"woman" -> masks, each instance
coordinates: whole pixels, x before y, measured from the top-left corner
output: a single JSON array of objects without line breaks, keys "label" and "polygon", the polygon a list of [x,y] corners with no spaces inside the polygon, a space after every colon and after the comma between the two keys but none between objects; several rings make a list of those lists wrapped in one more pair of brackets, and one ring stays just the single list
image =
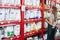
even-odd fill
[{"label": "woman", "polygon": [[48,24],[48,33],[47,40],[54,40],[56,30],[56,26],[57,14],[57,9],[54,5],[50,11],[51,14],[50,15],[48,19],[45,19],[45,20]]}]

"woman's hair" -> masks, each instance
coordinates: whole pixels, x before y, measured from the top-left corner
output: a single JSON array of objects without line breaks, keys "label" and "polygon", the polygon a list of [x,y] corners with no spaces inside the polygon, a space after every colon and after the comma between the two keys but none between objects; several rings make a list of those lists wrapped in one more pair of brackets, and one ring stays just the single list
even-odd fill
[{"label": "woman's hair", "polygon": [[57,9],[54,5],[52,8],[52,12],[54,15],[54,21],[58,20],[57,19]]}]

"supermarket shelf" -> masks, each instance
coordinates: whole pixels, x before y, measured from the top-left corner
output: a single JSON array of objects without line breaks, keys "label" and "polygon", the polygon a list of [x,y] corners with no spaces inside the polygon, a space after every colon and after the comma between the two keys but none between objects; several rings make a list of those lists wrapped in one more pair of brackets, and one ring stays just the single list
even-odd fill
[{"label": "supermarket shelf", "polygon": [[25,38],[30,37],[35,35],[40,34],[42,33],[42,29],[41,29],[38,31],[29,32],[25,34],[24,33]]},{"label": "supermarket shelf", "polygon": [[13,37],[6,38],[2,38],[2,40],[19,40],[19,36],[11,36]]},{"label": "supermarket shelf", "polygon": [[21,22],[12,20],[10,21],[0,21],[0,28],[2,26],[6,26],[10,25],[21,24],[19,23]]},{"label": "supermarket shelf", "polygon": [[55,2],[58,4],[60,4],[60,2]]},{"label": "supermarket shelf", "polygon": [[30,10],[39,9],[37,10],[42,10],[42,7],[39,7],[29,6],[24,7],[28,10],[28,9]]},{"label": "supermarket shelf", "polygon": [[37,22],[42,21],[42,19],[40,18],[38,19],[34,19],[24,20],[25,23]]},{"label": "supermarket shelf", "polygon": [[15,5],[17,6],[14,5],[12,5],[4,4],[4,5],[0,4],[0,8],[14,8],[18,9],[22,6]]}]

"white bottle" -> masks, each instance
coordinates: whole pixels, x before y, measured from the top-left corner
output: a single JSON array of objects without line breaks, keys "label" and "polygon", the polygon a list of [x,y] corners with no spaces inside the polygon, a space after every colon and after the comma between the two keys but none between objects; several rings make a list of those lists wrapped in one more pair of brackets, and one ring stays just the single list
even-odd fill
[{"label": "white bottle", "polygon": [[42,16],[41,11],[37,11],[39,12],[36,14],[38,14],[38,18],[41,18]]},{"label": "white bottle", "polygon": [[25,13],[25,18],[28,19],[29,19],[30,15],[30,10],[27,10]]},{"label": "white bottle", "polygon": [[24,24],[24,33],[28,32],[26,30],[26,24]]},{"label": "white bottle", "polygon": [[36,0],[36,6],[39,7],[40,5],[40,0]]},{"label": "white bottle", "polygon": [[20,2],[21,4],[20,0],[16,1],[18,0],[14,0],[14,3],[15,5],[19,5],[20,7]]},{"label": "white bottle", "polygon": [[19,14],[21,14],[19,9],[15,9],[15,20],[21,20],[21,15]]},{"label": "white bottle", "polygon": [[[11,5],[14,5],[14,0],[9,0],[9,4]],[[18,2],[19,2],[19,1],[18,0]]]},{"label": "white bottle", "polygon": [[[34,14],[34,12],[32,9],[30,12],[30,18],[34,18],[33,12]],[[32,16],[32,15],[33,15],[33,16]]]},{"label": "white bottle", "polygon": [[14,28],[14,35],[18,36],[20,33],[20,25],[15,25]]},{"label": "white bottle", "polygon": [[32,5],[32,0],[25,0],[25,5],[33,6]]},{"label": "white bottle", "polygon": [[15,9],[10,9],[10,19],[8,20],[15,20]]},{"label": "white bottle", "polygon": [[5,9],[1,8],[0,11],[0,21],[4,21],[5,17]]},{"label": "white bottle", "polygon": [[5,20],[9,20],[9,16],[10,12],[9,14],[10,9],[5,9]]}]

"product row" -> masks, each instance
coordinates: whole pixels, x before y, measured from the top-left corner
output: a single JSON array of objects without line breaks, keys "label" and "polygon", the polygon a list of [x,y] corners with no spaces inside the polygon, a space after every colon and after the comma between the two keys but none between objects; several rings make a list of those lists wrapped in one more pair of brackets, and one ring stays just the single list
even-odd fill
[{"label": "product row", "polygon": [[4,6],[4,4],[8,4],[11,5],[9,4],[13,5],[11,4],[16,5],[20,5],[20,0],[16,1],[18,0],[0,0],[0,4],[1,2]]},{"label": "product row", "polygon": [[19,9],[10,9],[0,8],[0,21],[11,20],[21,20],[20,11]]},{"label": "product row", "polygon": [[20,25],[12,25],[14,26],[10,25],[8,26],[0,27],[0,39],[3,38],[7,38],[15,35],[16,36],[20,35]]},{"label": "product row", "polygon": [[34,6],[39,7],[40,5],[40,0],[25,0],[25,5]]},{"label": "product row", "polygon": [[32,19],[33,17],[33,19],[37,18],[41,18],[42,16],[42,14],[40,10],[26,10],[24,16],[25,19]]},{"label": "product row", "polygon": [[25,40],[43,40],[42,36],[41,35],[37,35],[35,36],[26,38]]},{"label": "product row", "polygon": [[26,38],[25,40],[43,40],[44,37],[44,40],[47,40],[47,32],[45,32],[43,38],[42,37],[42,36],[38,34],[38,35]]},{"label": "product row", "polygon": [[26,33],[34,30],[37,31],[42,28],[42,23],[40,22],[35,22],[31,23],[28,23],[24,25],[24,33]]}]

